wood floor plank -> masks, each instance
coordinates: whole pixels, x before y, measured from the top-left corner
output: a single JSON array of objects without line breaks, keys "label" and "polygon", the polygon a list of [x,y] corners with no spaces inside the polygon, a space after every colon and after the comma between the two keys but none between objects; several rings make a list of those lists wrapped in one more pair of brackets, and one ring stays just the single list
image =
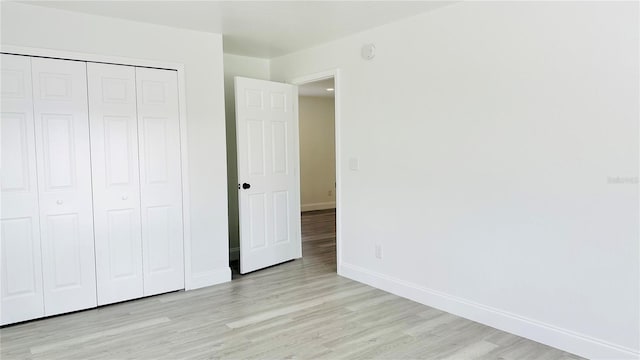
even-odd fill
[{"label": "wood floor plank", "polygon": [[92,333],[74,337],[63,341],[57,341],[37,346],[31,347],[29,351],[33,354],[43,353],[58,348],[76,346],[85,343],[89,343],[106,337],[110,337],[129,332],[142,330],[147,327],[157,326],[171,321],[165,317],[160,318],[154,319],[139,322],[107,330],[103,330]]},{"label": "wood floor plank", "polygon": [[246,275],[234,273],[232,282],[187,292],[175,292],[65,315],[0,328],[0,358],[7,359],[225,359],[360,359],[370,358],[391,359],[512,359],[577,360],[577,356],[437,310],[336,275],[335,210],[325,210],[302,213],[303,258]]}]

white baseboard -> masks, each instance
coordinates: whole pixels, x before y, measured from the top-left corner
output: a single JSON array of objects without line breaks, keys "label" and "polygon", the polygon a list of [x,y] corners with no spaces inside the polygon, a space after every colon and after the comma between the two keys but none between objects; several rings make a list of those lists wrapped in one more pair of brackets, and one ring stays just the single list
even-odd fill
[{"label": "white baseboard", "polygon": [[191,280],[185,290],[192,290],[231,281],[231,270],[229,267],[225,267],[225,268],[213,270],[201,273],[193,274]]},{"label": "white baseboard", "polygon": [[336,207],[336,203],[335,201],[333,202],[324,202],[320,203],[302,204],[301,207],[301,212],[320,210],[331,209],[335,209]]},{"label": "white baseboard", "polygon": [[239,260],[240,251],[239,247],[229,248],[229,259],[230,261]]},{"label": "white baseboard", "polygon": [[444,311],[523,337],[575,354],[592,359],[640,359],[640,351],[621,346],[555,326],[480,304],[427,288],[360,267],[342,262],[338,267],[338,274],[351,279]]}]

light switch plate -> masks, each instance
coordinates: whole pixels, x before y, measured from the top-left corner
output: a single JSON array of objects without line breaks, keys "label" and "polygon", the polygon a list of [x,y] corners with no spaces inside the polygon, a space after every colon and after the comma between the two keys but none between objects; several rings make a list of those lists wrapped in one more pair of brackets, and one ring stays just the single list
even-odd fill
[{"label": "light switch plate", "polygon": [[359,159],[357,158],[350,158],[349,161],[349,169],[353,171],[358,171],[359,169]]}]

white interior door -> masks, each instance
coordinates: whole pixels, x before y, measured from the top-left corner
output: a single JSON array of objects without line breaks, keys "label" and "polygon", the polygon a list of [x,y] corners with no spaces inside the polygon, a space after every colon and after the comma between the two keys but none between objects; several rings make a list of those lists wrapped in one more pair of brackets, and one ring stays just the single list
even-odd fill
[{"label": "white interior door", "polygon": [[86,62],[39,58],[31,58],[34,89],[34,106],[36,149],[40,206],[40,224],[42,247],[43,282],[45,297],[45,315],[52,315],[96,306],[96,295],[91,178],[86,71]]},{"label": "white interior door", "polygon": [[143,296],[143,275],[140,206],[140,191],[138,157],[137,111],[134,67],[108,64],[88,63],[87,68],[89,92],[90,125],[94,213],[97,288],[98,305],[122,301]]},{"label": "white interior door", "polygon": [[2,325],[44,316],[44,307],[42,280],[40,232],[39,225],[38,190],[37,184],[31,72],[31,61],[29,57],[3,54],[1,60],[2,69],[1,112],[1,169],[1,235],[1,298],[0,321]]},{"label": "white interior door", "polygon": [[140,171],[141,206],[144,288],[144,296],[176,290],[184,288],[183,227],[179,113],[177,75],[176,71],[144,68],[136,68],[136,77]]},{"label": "white interior door", "polygon": [[235,85],[239,195],[240,231],[240,268],[242,274],[303,256],[301,250],[299,175],[298,119],[297,108],[297,87],[281,83],[245,78],[235,77]]}]

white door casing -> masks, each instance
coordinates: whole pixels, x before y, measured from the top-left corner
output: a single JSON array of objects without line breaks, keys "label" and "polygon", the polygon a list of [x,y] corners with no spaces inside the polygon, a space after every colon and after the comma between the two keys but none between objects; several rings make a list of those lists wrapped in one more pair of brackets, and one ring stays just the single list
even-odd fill
[{"label": "white door casing", "polygon": [[40,224],[42,248],[43,280],[45,299],[45,315],[52,315],[96,306],[96,294],[92,202],[86,68],[85,62],[38,58],[32,58],[33,98],[40,207]]},{"label": "white door casing", "polygon": [[144,296],[146,296],[184,288],[183,226],[180,145],[180,125],[177,76],[176,71],[136,67],[136,74],[140,176],[142,234],[143,254]]},{"label": "white door casing", "polygon": [[143,275],[140,206],[140,191],[138,157],[137,111],[134,67],[108,64],[87,63],[90,122],[96,260],[97,295],[98,305],[102,305],[142,297],[143,295]]},{"label": "white door casing", "polygon": [[32,95],[31,62],[30,57],[2,54],[1,124],[0,128],[2,160],[1,166],[1,231],[0,235],[1,247],[1,306],[0,325],[27,320],[44,315],[44,303],[42,281],[41,252],[37,178]]},{"label": "white door casing", "polygon": [[301,257],[300,203],[299,198],[299,165],[297,91],[297,86],[280,83],[246,78],[235,77],[235,86],[239,196],[240,234],[240,261],[241,273],[245,273]]}]

